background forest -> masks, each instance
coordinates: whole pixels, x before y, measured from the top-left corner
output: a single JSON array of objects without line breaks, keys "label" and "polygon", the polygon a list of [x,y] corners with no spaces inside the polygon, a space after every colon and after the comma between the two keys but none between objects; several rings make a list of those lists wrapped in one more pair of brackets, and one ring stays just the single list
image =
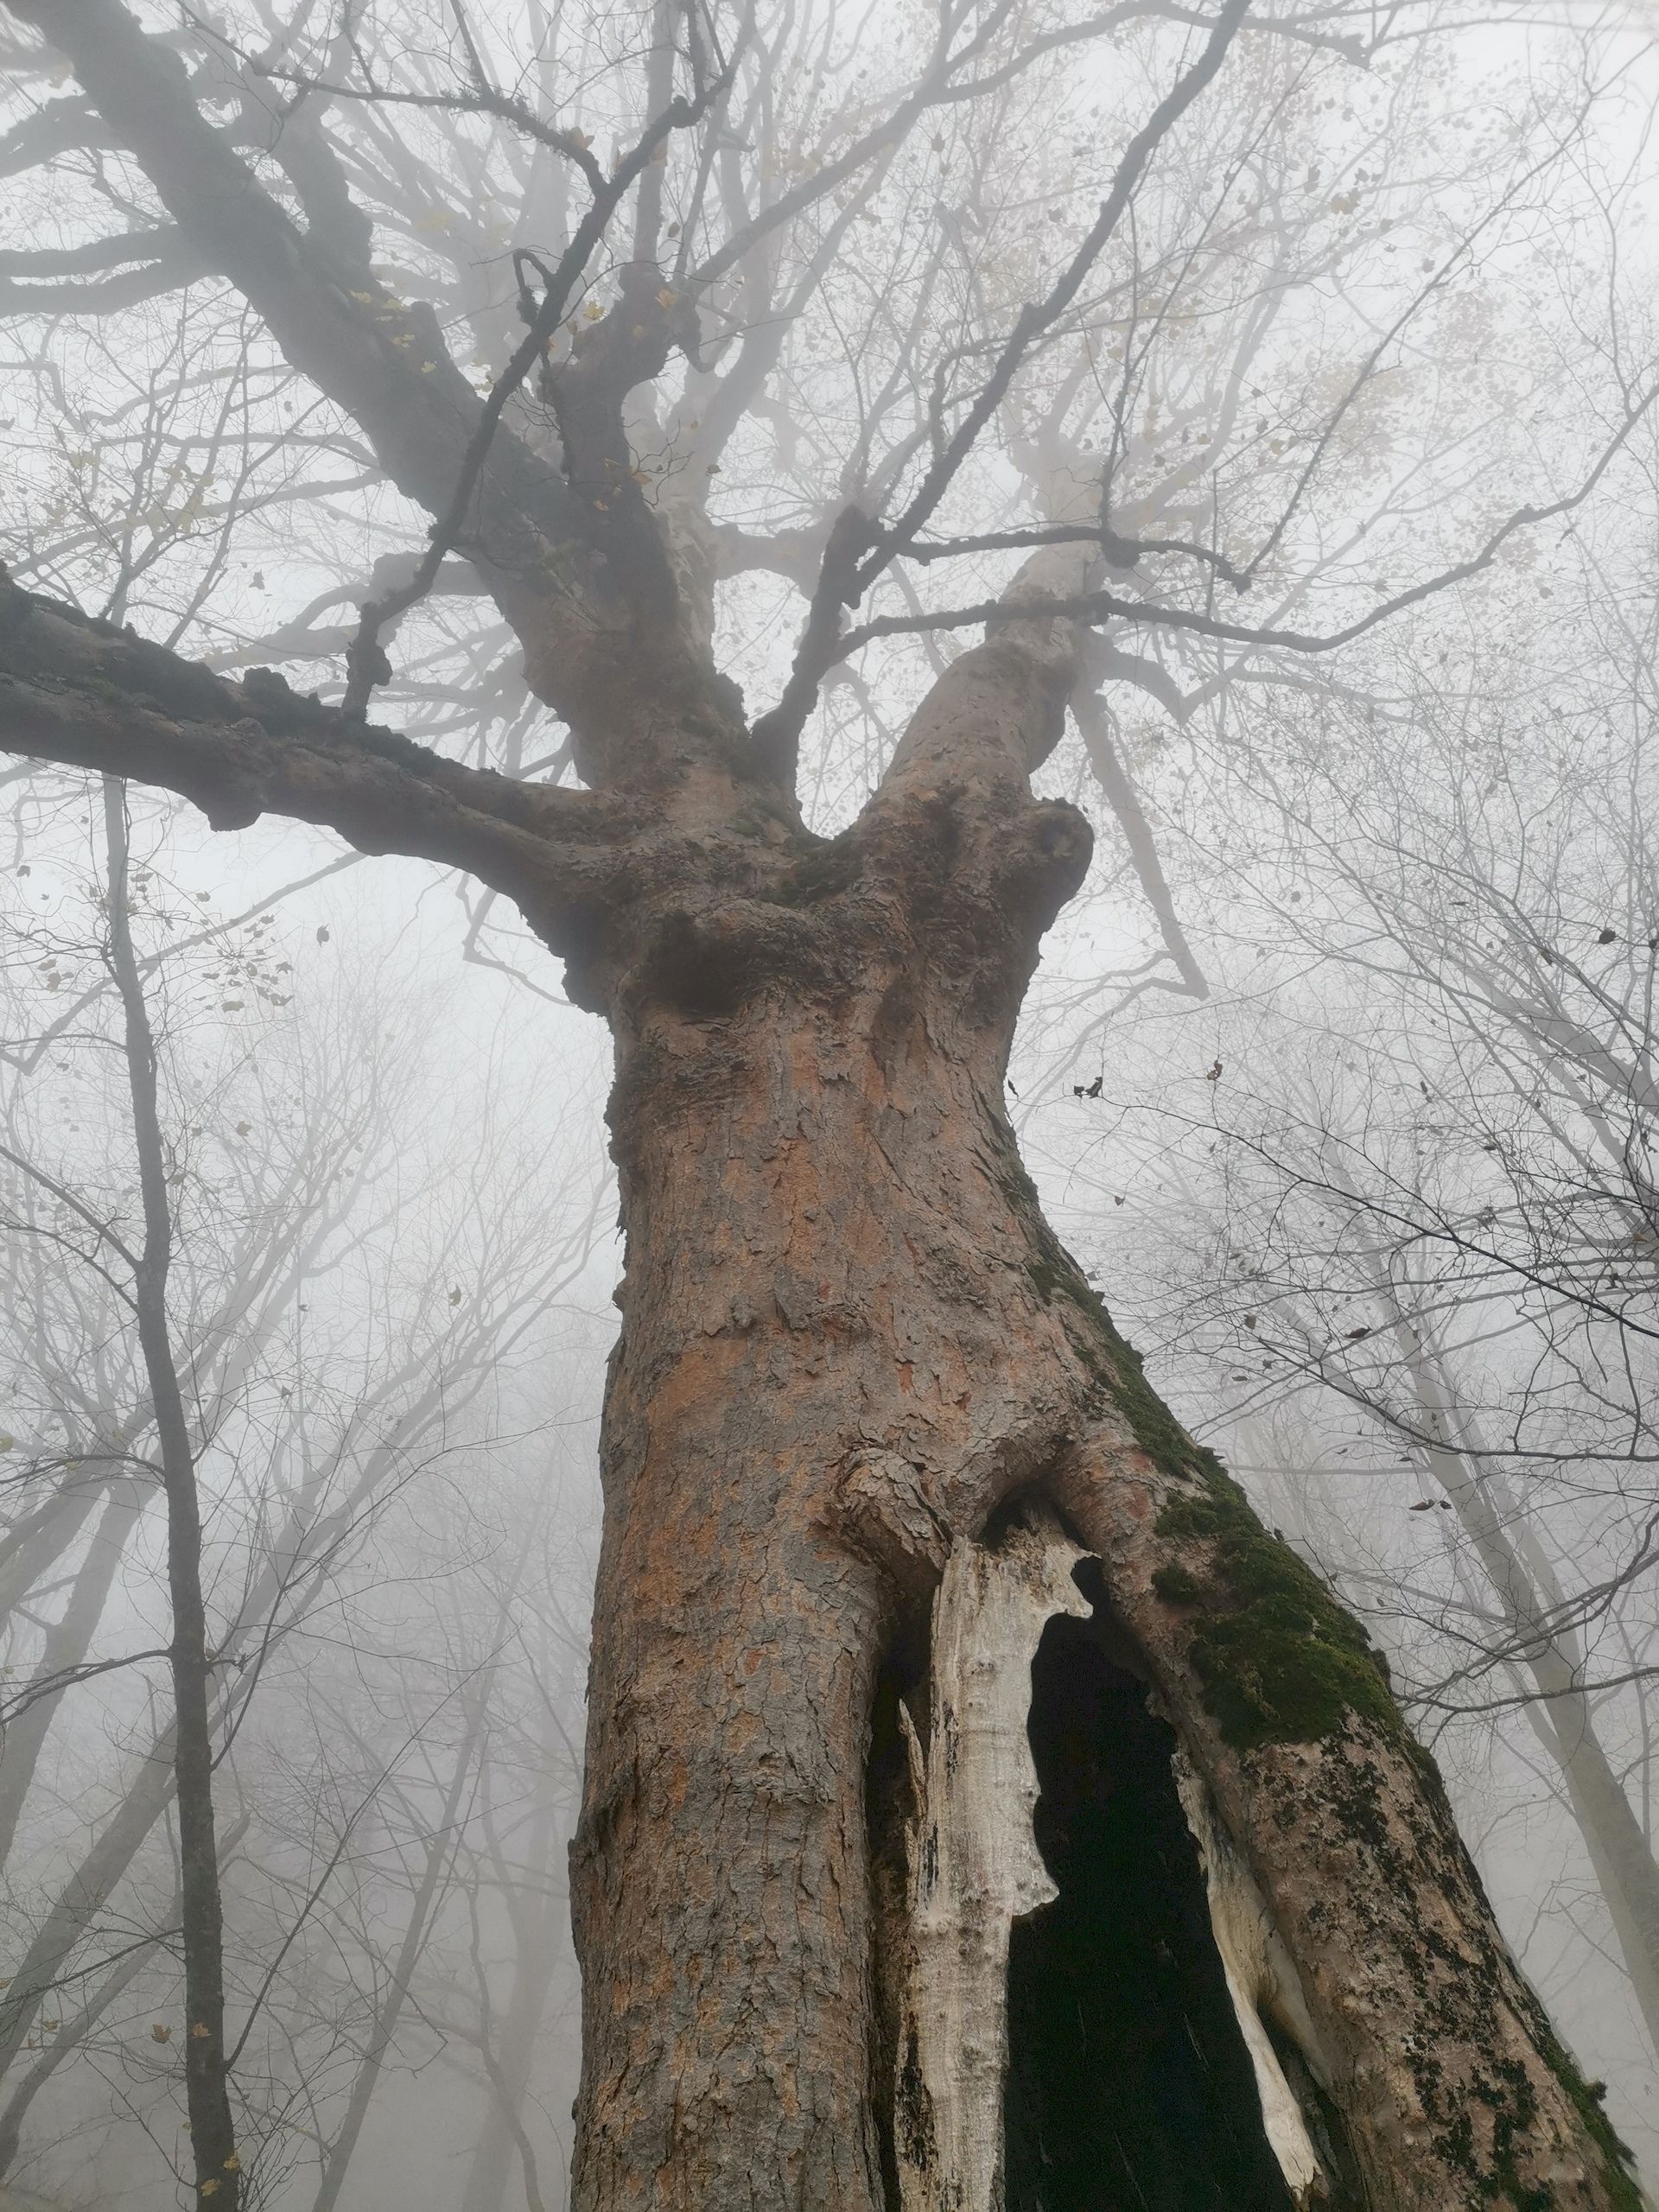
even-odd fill
[{"label": "background forest", "polygon": [[[806,737],[808,818],[833,832],[860,804],[921,689],[970,633],[928,613],[994,594],[1009,575],[1008,532],[1065,528],[1106,472],[1116,527],[1142,543],[1200,543],[1205,562],[1127,563],[1113,588],[1183,602],[1185,626],[1129,620],[1100,634],[1096,696],[1079,709],[1043,785],[1084,807],[1099,839],[1030,1000],[1008,1103],[1052,1217],[1192,1430],[1367,1622],[1434,1754],[1510,1940],[1654,2185],[1659,2175],[1659,429],[1649,22],[1638,10],[1293,10],[1229,68],[999,412],[955,494],[952,580],[921,562],[883,582]],[[166,1177],[175,1241],[170,1316],[203,1503],[233,2057],[250,2201],[285,2212],[564,2203],[575,2027],[564,1849],[579,1793],[595,1443],[618,1259],[601,1109],[608,1077],[599,1026],[564,1002],[514,914],[471,880],[270,821],[214,838],[186,807],[62,770],[0,769],[0,2171],[68,2205],[153,2212],[186,2169],[177,2018],[178,1849],[171,1802],[163,1507],[130,1291],[138,1159],[117,969],[127,937],[156,1040]],[[1020,307],[1092,221],[1104,175],[1190,18],[1177,5],[985,10],[988,62],[970,98],[930,79],[941,22],[975,10],[763,1],[702,171],[678,156],[640,194],[639,236],[711,305],[671,394],[637,394],[636,473],[720,566],[719,624],[754,700],[786,675],[830,519],[937,444],[958,372],[979,372]],[[268,667],[338,698],[359,607],[409,581],[427,539],[359,432],[280,356],[32,34],[1,16],[0,558],[29,589],[70,598],[226,671]],[[524,286],[576,219],[570,139],[607,157],[637,129],[655,48],[652,7],[294,6],[145,10],[242,151],[312,219],[342,181],[372,216],[375,276],[398,303],[425,302],[481,390],[523,337]],[[518,648],[460,557],[401,615],[375,715],[456,758],[569,779],[562,728],[526,688]],[[549,359],[612,304],[631,260],[613,238],[593,260]],[[526,438],[551,438],[533,377],[511,404]]]}]

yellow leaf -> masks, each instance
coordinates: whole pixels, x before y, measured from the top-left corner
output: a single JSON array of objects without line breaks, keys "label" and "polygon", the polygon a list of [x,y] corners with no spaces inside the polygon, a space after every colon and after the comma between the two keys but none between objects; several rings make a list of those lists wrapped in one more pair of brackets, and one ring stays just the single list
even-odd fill
[{"label": "yellow leaf", "polygon": [[152,2040],[158,2044],[166,2044],[171,2040],[173,2030],[169,2024],[157,2022],[151,2024],[150,2034]]},{"label": "yellow leaf", "polygon": [[665,287],[659,289],[657,295],[658,304],[666,308],[675,304],[677,295],[671,289]]},{"label": "yellow leaf", "polygon": [[217,2177],[210,2177],[198,2184],[200,2194],[204,2196],[211,2196],[218,2190],[219,2184]]},{"label": "yellow leaf", "polygon": [[204,2024],[199,2022],[193,2024],[190,2031],[192,2039],[208,2039],[210,2031]]},{"label": "yellow leaf", "polygon": [[240,2163],[238,2156],[233,2152],[224,2162],[224,2171],[240,2171]]},{"label": "yellow leaf", "polygon": [[591,321],[599,320],[604,312],[601,305],[596,302],[588,302],[585,310],[586,319]]}]

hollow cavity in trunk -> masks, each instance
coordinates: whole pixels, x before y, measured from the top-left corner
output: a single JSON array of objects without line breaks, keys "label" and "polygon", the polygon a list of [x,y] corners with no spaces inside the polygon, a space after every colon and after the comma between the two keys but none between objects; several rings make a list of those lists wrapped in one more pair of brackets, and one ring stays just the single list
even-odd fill
[{"label": "hollow cavity in trunk", "polygon": [[1172,1727],[1159,1714],[1105,1602],[1100,1573],[1045,1507],[1029,1501],[980,1543],[957,1547],[926,1625],[896,1656],[877,1708],[871,1823],[885,1997],[879,2071],[890,2200],[907,2212],[1278,2212],[1349,2204],[1345,2155],[1319,2088],[1319,2061],[1292,1967]]}]

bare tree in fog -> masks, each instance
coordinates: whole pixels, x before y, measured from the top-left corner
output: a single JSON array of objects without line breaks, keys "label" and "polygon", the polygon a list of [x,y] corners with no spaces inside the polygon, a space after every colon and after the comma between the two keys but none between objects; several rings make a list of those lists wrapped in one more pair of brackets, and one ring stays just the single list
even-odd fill
[{"label": "bare tree in fog", "polygon": [[[191,1549],[201,1596],[193,1818],[197,1853],[214,1772],[232,1782],[232,1863],[276,1845],[260,1784],[245,1796],[246,1743],[260,1734],[254,1699],[318,1614],[349,1622],[353,1563],[389,1542],[386,1509],[456,1449],[455,1424],[584,1265],[596,1219],[591,1198],[533,1250],[541,1220],[532,1205],[517,1224],[459,1223],[413,1311],[442,1316],[437,1344],[425,1322],[391,1358],[361,1338],[379,1373],[345,1392],[302,1316],[348,1285],[358,1248],[385,1267],[396,1249],[376,1245],[377,1189],[401,1150],[408,1176],[407,1069],[336,1066],[334,1096],[316,1086],[335,1048],[319,1033],[293,1051],[293,963],[279,959],[259,918],[242,929],[181,925],[177,894],[153,861],[134,861],[117,787],[104,808],[107,851],[82,907],[60,897],[47,924],[18,915],[9,944],[21,974],[12,1005],[8,1140],[8,1360],[14,1421],[34,1434],[12,1437],[10,1649],[35,1655],[25,1681],[7,1689],[0,1779],[7,1842],[71,1844],[79,1819],[41,1758],[54,1720],[170,1652],[141,1594],[146,1510],[167,1467],[212,1481],[211,1590],[204,1588],[200,1517]],[[184,1733],[174,1714],[141,1749],[126,1793],[94,1816],[86,1855],[43,1894],[29,1853],[12,1854],[10,1912],[25,1941],[0,2006],[9,2074],[0,2124],[0,2162],[12,2163],[24,2119],[64,2064],[121,2049],[120,2003],[140,1999],[181,1945],[187,1970],[183,2025],[154,2062],[213,2061],[207,2093],[222,2097],[227,2057],[239,2055],[257,2148],[287,2131],[260,2014],[286,2001],[259,1950],[286,1964],[300,1925],[331,1902],[292,1885],[239,1927],[234,1894],[226,1955],[239,2016],[233,2054],[208,2027],[196,1981],[205,1939],[209,1980],[221,1852],[193,1880],[209,1891],[204,1931],[180,1875],[172,1900],[156,1890],[157,1831],[180,1809],[162,1858],[181,1859],[188,1837],[177,1773]],[[270,1007],[262,1052],[232,1049],[219,1075],[158,1037],[149,995],[160,989],[168,1027],[226,1028],[224,1007]],[[211,2196],[234,2202],[249,2145],[216,2138],[192,2113],[191,2145]],[[165,1242],[172,1290],[149,1278],[149,1338],[141,1343],[131,1284],[138,1192],[143,1235]],[[328,2055],[291,2022],[276,2041],[319,2067]],[[357,1813],[373,1798],[382,1747],[367,1745]],[[67,1114],[60,1067],[78,1070]],[[154,1408],[171,1398],[164,1449]],[[143,1183],[123,1164],[137,1141]],[[122,1732],[146,1726],[129,1703]]]},{"label": "bare tree in fog", "polygon": [[[28,582],[0,581],[0,736],[16,752],[179,792],[226,831],[276,815],[467,877],[468,950],[536,976],[539,939],[615,1046],[609,1122],[628,1245],[601,1452],[607,1497],[572,1904],[584,1986],[576,2203],[1079,2204],[1115,2156],[1126,2202],[1635,2204],[1624,2152],[1505,1948],[1445,1801],[1359,1625],[1172,1418],[1039,1208],[1002,1096],[1014,1031],[1040,951],[1085,880],[1091,826],[1052,779],[1109,808],[1159,941],[1106,995],[1203,992],[1118,719],[1151,708],[1182,724],[1260,689],[1290,701],[1327,660],[1362,687],[1380,630],[1478,582],[1628,475],[1654,388],[1608,251],[1541,324],[1520,273],[1607,210],[1597,153],[1628,69],[1616,41],[1568,41],[1483,117],[1444,92],[1459,26],[1392,46],[1370,15],[953,0],[931,15],[678,4],[492,16],[410,5],[202,19],[93,0],[8,0],[79,86],[19,115],[7,158],[35,171],[40,232],[6,268],[53,430],[33,444]],[[229,576],[282,508],[305,595],[274,626],[249,620],[264,569]],[[104,318],[134,314],[153,345],[130,401],[96,397]],[[479,1861],[475,2044],[512,2134],[522,2098],[497,2049]],[[327,665],[328,696],[302,695],[250,655]],[[356,569],[303,547],[353,531]]]}]

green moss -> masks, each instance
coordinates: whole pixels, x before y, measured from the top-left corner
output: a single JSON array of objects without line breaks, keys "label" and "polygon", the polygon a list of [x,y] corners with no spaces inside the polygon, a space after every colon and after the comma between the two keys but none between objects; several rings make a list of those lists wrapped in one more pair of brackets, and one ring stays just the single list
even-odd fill
[{"label": "green moss", "polygon": [[1185,1567],[1177,1562],[1160,1566],[1152,1575],[1152,1586],[1157,1595],[1168,1605],[1178,1606],[1189,1606],[1198,1604],[1204,1596],[1204,1585]]},{"label": "green moss", "polygon": [[1402,1732],[1381,1663],[1363,1630],[1333,1599],[1311,1568],[1262,1528],[1238,1486],[1224,1474],[1210,1474],[1202,1494],[1169,1500],[1155,1524],[1160,1537],[1214,1546],[1209,1573],[1200,1586],[1205,1611],[1192,1631],[1192,1656],[1209,1708],[1228,1741],[1240,1750],[1274,1741],[1314,1741],[1337,1732],[1351,1713],[1393,1737]]},{"label": "green moss", "polygon": [[1209,1554],[1202,1567],[1177,1559],[1154,1571],[1154,1588],[1164,1601],[1195,1611],[1190,1652],[1209,1709],[1228,1742],[1240,1750],[1278,1741],[1312,1742],[1337,1732],[1351,1715],[1365,1719],[1421,1762],[1389,1694],[1385,1665],[1361,1628],[1301,1560],[1266,1530],[1215,1454],[1194,1443],[1146,1380],[1140,1357],[1119,1335],[1102,1300],[1047,1230],[1010,1135],[998,1164],[1011,1200],[1030,1222],[1037,1255],[1025,1272],[1045,1305],[1062,1314],[1068,1336],[1096,1378],[1103,1398],[1127,1421],[1141,1451],[1184,1491],[1165,1503],[1156,1533],[1172,1542],[1202,1544]]},{"label": "green moss", "polygon": [[1634,2155],[1618,2135],[1603,2107],[1606,2084],[1586,2082],[1560,2040],[1546,2026],[1540,2038],[1541,2051],[1573,2103],[1586,2130],[1602,2155],[1604,2183],[1615,2212],[1644,2212],[1643,2200],[1634,2174]]},{"label": "green moss", "polygon": [[[1118,1332],[1103,1300],[1065,1251],[1044,1229],[1039,1258],[1027,1263],[1026,1274],[1046,1306],[1060,1307],[1071,1344],[1096,1375],[1105,1400],[1127,1421],[1139,1446],[1160,1471],[1180,1481],[1209,1480],[1223,1474],[1217,1455],[1194,1443],[1145,1379],[1141,1357]],[[1011,1197],[1035,1211],[1039,1196],[1012,1149],[1004,1173]]]}]

